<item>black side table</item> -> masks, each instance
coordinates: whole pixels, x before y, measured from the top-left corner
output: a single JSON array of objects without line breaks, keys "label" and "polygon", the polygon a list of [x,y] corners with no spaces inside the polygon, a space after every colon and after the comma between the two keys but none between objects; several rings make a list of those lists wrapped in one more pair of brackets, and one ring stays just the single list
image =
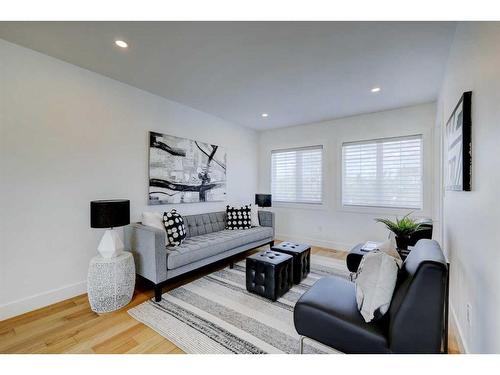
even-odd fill
[{"label": "black side table", "polygon": [[[363,251],[362,248],[365,243],[360,243],[353,247],[349,252],[347,256],[346,261],[347,267],[350,272],[355,273],[357,272],[359,265],[363,256],[370,251]],[[409,249],[397,249],[397,251],[401,257],[403,261],[404,261],[411,251],[411,245]]]},{"label": "black side table", "polygon": [[293,257],[289,255],[272,251],[265,251],[250,256],[246,260],[246,288],[249,292],[254,293],[275,301],[289,290],[293,284]]},{"label": "black side table", "polygon": [[367,252],[368,251],[363,251],[361,250],[364,244],[365,243],[360,243],[353,247],[349,252],[346,259],[346,262],[348,270],[353,273],[357,272],[360,263],[362,258]]},{"label": "black side table", "polygon": [[409,246],[408,249],[397,249],[397,251],[401,257],[403,261],[406,259],[412,250],[413,248],[413,246]]},{"label": "black side table", "polygon": [[281,243],[272,247],[272,250],[275,251],[293,256],[293,283],[298,284],[305,278],[306,278],[310,271],[310,252],[311,248],[310,245],[304,244],[300,244],[288,242],[281,242]]}]

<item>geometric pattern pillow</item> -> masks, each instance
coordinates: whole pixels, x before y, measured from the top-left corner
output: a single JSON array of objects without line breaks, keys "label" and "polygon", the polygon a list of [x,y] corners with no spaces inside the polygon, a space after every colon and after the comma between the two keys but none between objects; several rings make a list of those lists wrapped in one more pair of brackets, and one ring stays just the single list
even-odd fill
[{"label": "geometric pattern pillow", "polygon": [[248,229],[252,227],[251,218],[251,208],[247,205],[240,208],[230,207],[229,204],[226,208],[227,217],[226,228],[231,230],[240,229]]},{"label": "geometric pattern pillow", "polygon": [[174,209],[169,212],[165,212],[163,217],[163,221],[167,235],[170,246],[179,246],[185,238],[186,236],[185,228],[183,219],[181,215]]}]

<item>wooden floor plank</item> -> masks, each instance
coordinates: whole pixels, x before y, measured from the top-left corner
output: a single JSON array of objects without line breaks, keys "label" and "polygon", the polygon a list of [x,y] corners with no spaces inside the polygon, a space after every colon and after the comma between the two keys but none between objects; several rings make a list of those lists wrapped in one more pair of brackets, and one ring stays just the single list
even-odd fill
[{"label": "wooden floor plank", "polygon": [[51,343],[55,343],[59,341],[58,339],[65,329],[71,329],[81,324],[86,323],[99,317],[89,309],[85,314],[81,315],[77,318],[66,319],[66,317],[62,317],[56,320],[50,322],[36,330],[26,332],[26,331],[21,334],[15,334],[12,340],[7,340],[5,344],[0,341],[0,351],[8,353],[27,352],[25,348],[30,347],[37,348],[41,345],[44,346]]},{"label": "wooden floor plank", "polygon": [[[91,311],[86,294],[81,295],[4,321],[0,322],[0,353],[130,353],[144,353],[181,354],[182,350],[150,328],[129,316],[127,310],[145,301],[153,296],[150,286],[138,280],[132,301],[124,308],[116,312],[105,314],[97,314]],[[219,263],[187,276],[164,288],[164,292],[228,265]],[[311,253],[339,259],[345,259],[346,252],[314,247]],[[450,344],[450,353],[459,353],[457,342],[451,331]],[[244,259],[245,255],[239,258]]]},{"label": "wooden floor plank", "polygon": [[178,349],[174,344],[160,336],[156,334],[148,339],[139,344],[134,348],[126,352],[129,354],[154,353],[162,353],[167,354],[174,350]]},{"label": "wooden floor plank", "polygon": [[55,312],[51,312],[45,316],[37,318],[19,325],[16,325],[14,329],[17,336],[29,335],[35,332],[40,331],[44,328],[50,327],[50,325],[54,322],[60,321],[64,322],[71,319],[75,316],[71,314],[78,313],[89,314],[89,308],[84,305],[78,305],[74,304],[65,309]]},{"label": "wooden floor plank", "polygon": [[111,324],[106,326],[100,325],[97,330],[82,331],[82,332],[74,336],[78,343],[68,350],[68,353],[82,353],[90,351],[94,352],[93,347],[94,347],[106,341],[124,331],[132,327],[138,323],[136,320],[127,315],[120,315],[119,317],[107,320]]},{"label": "wooden floor plank", "polygon": [[15,334],[15,332],[13,328],[7,327],[2,327],[4,328],[0,329],[0,342],[3,338],[3,340],[7,340],[9,338],[13,337]]},{"label": "wooden floor plank", "polygon": [[72,337],[68,337],[63,339],[49,343],[48,345],[46,342],[46,345],[38,350],[33,351],[33,353],[38,354],[57,354],[66,352],[69,348],[73,347],[76,343],[76,340]]},{"label": "wooden floor plank", "polygon": [[[62,301],[52,305],[39,309],[5,320],[0,322],[0,329],[3,329],[4,327],[21,326],[26,323],[54,314],[60,311],[64,311],[71,307],[74,307],[75,304],[72,297],[72,299]],[[80,296],[74,298],[78,298],[82,296]]]},{"label": "wooden floor plank", "polygon": [[[116,353],[116,348],[122,345],[130,340],[135,334],[139,333],[142,329],[143,324],[138,322],[136,324],[129,328],[116,334],[109,338],[91,347],[97,353]],[[134,347],[138,343],[134,340],[135,344]]]}]

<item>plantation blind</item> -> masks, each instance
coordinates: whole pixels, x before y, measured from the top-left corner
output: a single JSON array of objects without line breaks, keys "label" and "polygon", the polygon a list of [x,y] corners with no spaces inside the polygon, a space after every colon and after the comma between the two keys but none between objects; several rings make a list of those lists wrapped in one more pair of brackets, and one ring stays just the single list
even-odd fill
[{"label": "plantation blind", "polygon": [[421,209],[423,204],[422,191],[422,135],[381,139],[367,141],[344,143],[342,147],[342,167],[343,171],[342,178],[342,203],[346,206],[367,206],[397,208],[410,208]]},{"label": "plantation blind", "polygon": [[309,147],[272,151],[272,164],[271,189],[273,201],[280,202],[305,203],[313,203],[317,204],[322,203],[322,168],[323,146],[313,146]]}]

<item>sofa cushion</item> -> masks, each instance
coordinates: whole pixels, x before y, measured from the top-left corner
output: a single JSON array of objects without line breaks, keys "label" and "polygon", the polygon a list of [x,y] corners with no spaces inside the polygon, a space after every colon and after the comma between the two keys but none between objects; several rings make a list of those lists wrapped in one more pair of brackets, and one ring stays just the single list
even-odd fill
[{"label": "sofa cushion", "polygon": [[398,275],[398,264],[395,258],[380,250],[375,250],[364,255],[357,272],[355,281],[356,289],[356,298],[359,310],[365,321],[368,322],[379,319],[388,312]]},{"label": "sofa cushion", "polygon": [[234,230],[251,228],[252,225],[251,220],[251,209],[248,205],[238,208],[232,207],[228,205],[226,209],[227,220],[225,229],[229,229]]},{"label": "sofa cushion", "polygon": [[297,302],[294,311],[294,321],[297,332],[301,335],[313,338],[340,351],[350,353],[385,353],[389,352],[387,340],[384,334],[385,330],[382,322],[366,323],[358,310],[355,294],[355,284],[340,277],[326,277],[317,281]]},{"label": "sofa cushion", "polygon": [[186,238],[188,238],[206,234],[219,231],[224,230],[226,223],[226,211],[219,211],[221,212],[216,212],[183,216],[186,232]]},{"label": "sofa cushion", "polygon": [[224,230],[187,238],[183,242],[180,246],[173,247],[167,246],[167,269],[174,269],[205,258],[216,255],[229,250],[248,244],[266,239],[271,239],[273,235],[273,229],[269,227],[257,227],[244,230]]},{"label": "sofa cushion", "polygon": [[159,229],[165,232],[165,243],[167,244],[169,243],[168,238],[163,221],[163,214],[159,212],[143,212],[142,215],[142,219],[141,223],[144,225]]},{"label": "sofa cushion", "polygon": [[163,218],[165,228],[170,246],[179,246],[183,241],[186,236],[186,232],[183,219],[181,215],[174,209],[169,212],[165,212]]},{"label": "sofa cushion", "polygon": [[258,206],[250,204],[251,212],[251,225],[252,227],[256,227],[260,226],[258,210]]}]

